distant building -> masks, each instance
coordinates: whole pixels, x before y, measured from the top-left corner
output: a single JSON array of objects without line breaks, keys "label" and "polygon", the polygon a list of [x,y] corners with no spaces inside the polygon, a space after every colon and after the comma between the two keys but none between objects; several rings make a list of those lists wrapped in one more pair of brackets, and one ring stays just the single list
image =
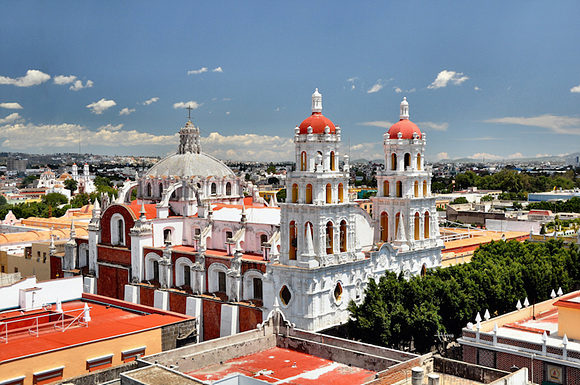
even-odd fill
[{"label": "distant building", "polygon": [[9,172],[11,171],[19,173],[25,173],[26,171],[28,159],[22,159],[8,158],[7,161],[7,169]]},{"label": "distant building", "polygon": [[556,190],[548,192],[532,193],[528,193],[528,201],[531,202],[548,201],[567,200],[573,197],[580,197],[580,190],[577,189],[573,190]]}]

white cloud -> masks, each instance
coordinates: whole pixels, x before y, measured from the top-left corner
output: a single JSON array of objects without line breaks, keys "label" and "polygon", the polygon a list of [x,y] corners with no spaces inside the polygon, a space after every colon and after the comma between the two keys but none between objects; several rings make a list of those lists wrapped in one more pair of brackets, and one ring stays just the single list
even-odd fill
[{"label": "white cloud", "polygon": [[480,91],[481,89],[479,87],[475,86],[474,89],[476,91]]},{"label": "white cloud", "polygon": [[395,86],[397,87],[393,87],[396,93],[412,93],[416,91],[416,88],[413,88],[409,90],[405,90],[400,88],[401,87]]},{"label": "white cloud", "polygon": [[388,121],[369,121],[367,122],[363,122],[357,123],[357,125],[370,126],[384,128],[389,128],[394,124]]},{"label": "white cloud", "polygon": [[355,81],[359,79],[359,78],[360,77],[356,76],[348,79],[347,78],[347,82],[351,83],[350,88],[351,91],[356,89]]},{"label": "white cloud", "polygon": [[91,112],[98,115],[102,114],[103,112],[112,107],[116,105],[116,102],[113,100],[107,100],[103,97],[102,99],[96,102],[94,102],[86,106],[87,108],[91,109]]},{"label": "white cloud", "polygon": [[19,122],[23,120],[21,116],[17,113],[13,113],[4,118],[0,118],[0,124],[11,124],[17,122]]},{"label": "white cloud", "polygon": [[437,154],[437,160],[449,159],[449,154],[446,152],[441,152]]},{"label": "white cloud", "polygon": [[72,75],[68,76],[60,75],[59,76],[55,76],[53,80],[54,84],[59,85],[69,84],[74,82],[77,78],[76,76]]},{"label": "white cloud", "polygon": [[483,122],[491,123],[510,124],[544,128],[548,129],[556,133],[561,134],[580,135],[580,118],[565,116],[559,116],[547,114],[535,117],[509,117],[489,119]]},{"label": "white cloud", "polygon": [[550,156],[550,155],[546,153],[547,154],[543,154],[539,153],[534,156],[536,158],[546,157]]},{"label": "white cloud", "polygon": [[425,127],[438,131],[446,131],[450,125],[446,122],[442,123],[437,123],[426,121],[428,122],[421,122],[416,124],[420,127],[420,128]]},{"label": "white cloud", "polygon": [[3,102],[5,103],[0,103],[0,108],[9,109],[23,109],[23,108],[19,103],[13,102]]},{"label": "white cloud", "polygon": [[230,115],[231,113],[231,111],[227,111],[226,114],[226,115]]},{"label": "white cloud", "polygon": [[499,161],[499,160],[524,158],[523,154],[518,152],[507,156],[497,155],[486,153],[476,153],[470,156],[467,156],[467,158],[477,159],[494,160]]},{"label": "white cloud", "polygon": [[195,75],[203,73],[208,71],[208,69],[207,67],[203,67],[198,70],[191,70],[186,73],[189,75]]},{"label": "white cloud", "polygon": [[573,87],[570,89],[571,94],[572,93],[580,93],[580,85]]},{"label": "white cloud", "polygon": [[367,89],[367,93],[375,93],[381,90],[384,86],[380,78],[368,91]]},{"label": "white cloud", "polygon": [[123,108],[119,113],[119,115],[129,115],[133,112],[135,112],[135,109]]},{"label": "white cloud", "polygon": [[83,126],[75,124],[39,125],[15,123],[10,125],[0,126],[0,137],[3,141],[0,145],[5,148],[12,150],[53,151],[57,149],[68,151],[78,148],[78,140],[81,136],[83,146],[125,147],[136,147],[145,145],[162,146],[168,145],[176,146],[178,142],[178,134],[168,135],[155,135],[134,130],[123,131],[121,125],[108,125],[100,127],[96,130],[91,130]]},{"label": "white cloud", "polygon": [[221,66],[217,67],[212,70],[212,72],[223,73],[223,70]]},{"label": "white cloud", "polygon": [[345,152],[346,150],[350,157],[350,160],[363,159],[371,160],[384,159],[384,153],[381,140],[377,142],[360,143],[352,145],[348,148],[344,148]]},{"label": "white cloud", "polygon": [[200,107],[203,104],[200,104],[195,101],[190,101],[188,102],[182,102],[174,103],[173,106],[174,109],[185,108],[191,107],[192,109],[196,109]]},{"label": "white cloud", "polygon": [[111,131],[118,131],[122,129],[124,125],[122,124],[114,125],[110,124],[106,124],[108,125],[101,126],[97,128],[97,131],[104,131],[102,130]]},{"label": "white cloud", "polygon": [[49,80],[50,80],[51,76],[38,70],[28,70],[24,77],[16,78],[12,78],[8,77],[0,76],[0,84],[13,85],[19,87],[27,87],[39,85]]},{"label": "white cloud", "polygon": [[466,76],[462,73],[459,73],[454,71],[442,70],[437,76],[434,82],[430,84],[427,88],[430,89],[436,89],[446,87],[450,83],[453,85],[459,85],[470,78]]},{"label": "white cloud", "polygon": [[149,105],[158,101],[159,99],[159,97],[154,97],[141,103],[143,105]]},{"label": "white cloud", "polygon": [[80,90],[84,88],[89,88],[93,87],[94,83],[90,80],[87,80],[84,86],[81,80],[77,80],[68,88],[74,91],[76,91]]},{"label": "white cloud", "polygon": [[293,159],[294,153],[294,144],[292,139],[284,137],[252,134],[235,135],[225,136],[213,131],[208,137],[201,137],[203,151],[208,153],[220,159],[239,160],[274,161]]}]

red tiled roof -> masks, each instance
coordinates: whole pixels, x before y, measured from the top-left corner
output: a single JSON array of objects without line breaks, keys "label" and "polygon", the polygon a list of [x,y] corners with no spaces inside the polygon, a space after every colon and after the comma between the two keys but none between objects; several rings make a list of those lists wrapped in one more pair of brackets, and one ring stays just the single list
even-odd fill
[{"label": "red tiled roof", "polygon": [[308,134],[308,127],[311,126],[313,134],[325,134],[325,127],[328,126],[331,134],[335,134],[335,126],[333,122],[329,119],[323,116],[321,112],[313,112],[310,117],[304,120],[299,126],[300,130],[299,129],[300,134]]},{"label": "red tiled roof", "polygon": [[[156,204],[146,204],[144,205],[146,213],[146,215],[145,213],[146,219],[152,219],[156,218],[157,213],[156,208]],[[126,205],[126,207],[130,209],[135,215],[136,218],[139,218],[140,215],[141,205],[137,203],[136,199],[135,201],[132,201],[130,205]]]}]

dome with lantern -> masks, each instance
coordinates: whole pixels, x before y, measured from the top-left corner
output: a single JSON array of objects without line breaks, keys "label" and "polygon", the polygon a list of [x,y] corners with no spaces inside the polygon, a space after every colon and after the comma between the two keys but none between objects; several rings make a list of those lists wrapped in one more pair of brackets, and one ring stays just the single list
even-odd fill
[{"label": "dome with lantern", "polygon": [[420,139],[422,134],[419,128],[416,124],[409,120],[409,105],[405,97],[400,105],[400,120],[396,123],[391,126],[388,132],[388,139],[399,139],[399,133],[401,133],[400,139],[414,139],[414,134],[416,133]]},{"label": "dome with lantern", "polygon": [[[322,115],[322,95],[318,91],[317,87],[312,96],[312,112],[311,116],[305,119],[299,126],[299,134],[326,134],[324,133],[335,134],[336,132],[336,128],[333,122],[329,119]],[[309,127],[311,127],[313,131],[309,131]],[[326,132],[326,127],[328,127],[328,132]]]}]

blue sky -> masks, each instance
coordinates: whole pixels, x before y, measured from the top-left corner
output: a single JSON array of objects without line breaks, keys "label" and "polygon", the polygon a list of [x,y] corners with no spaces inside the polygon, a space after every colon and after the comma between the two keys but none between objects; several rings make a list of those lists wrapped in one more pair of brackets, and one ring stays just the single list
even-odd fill
[{"label": "blue sky", "polygon": [[201,128],[203,150],[225,160],[291,160],[293,127],[310,115],[311,94],[317,87],[323,95],[323,114],[342,127],[343,153],[350,152],[352,159],[382,157],[382,134],[398,119],[399,103],[405,95],[409,102],[411,119],[428,135],[427,159],[473,157],[498,160],[524,156],[554,155],[578,152],[580,140],[580,30],[578,1],[398,1],[338,2],[322,1],[51,1],[0,1],[0,150],[42,153],[78,151],[81,136],[81,151],[103,154],[165,155],[176,150],[178,129],[185,124],[188,111],[179,107],[193,103],[193,122]]}]

